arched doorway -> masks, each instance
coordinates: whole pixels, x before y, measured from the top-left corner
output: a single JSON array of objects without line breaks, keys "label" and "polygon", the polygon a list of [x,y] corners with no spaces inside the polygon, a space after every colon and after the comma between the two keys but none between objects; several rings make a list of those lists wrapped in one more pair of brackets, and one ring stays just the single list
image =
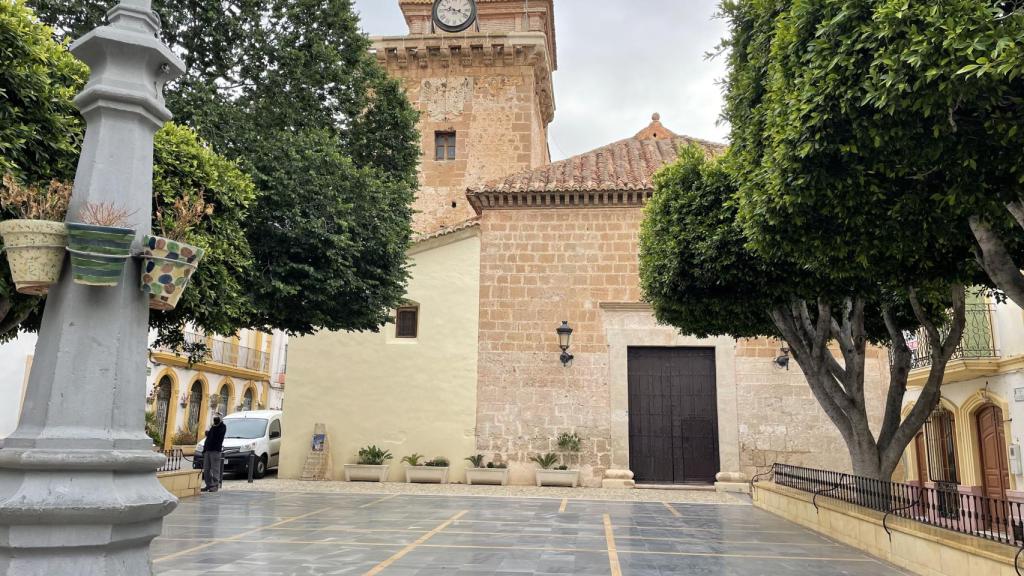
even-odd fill
[{"label": "arched doorway", "polygon": [[186,429],[193,433],[198,434],[204,394],[201,380],[195,380],[190,388],[189,397],[188,413],[187,420]]},{"label": "arched doorway", "polygon": [[168,439],[168,425],[169,413],[171,406],[171,399],[173,383],[170,377],[165,375],[160,380],[157,386],[156,395],[156,405],[155,407],[156,427],[165,443]]},{"label": "arched doorway", "polygon": [[249,386],[244,393],[241,406],[243,411],[248,411],[253,409],[253,405],[254,399],[253,389]]},{"label": "arched doorway", "polygon": [[985,496],[995,499],[1004,499],[1010,487],[1008,462],[1003,428],[1004,424],[1003,413],[999,407],[991,403],[983,406],[975,412],[978,439],[983,492]]}]

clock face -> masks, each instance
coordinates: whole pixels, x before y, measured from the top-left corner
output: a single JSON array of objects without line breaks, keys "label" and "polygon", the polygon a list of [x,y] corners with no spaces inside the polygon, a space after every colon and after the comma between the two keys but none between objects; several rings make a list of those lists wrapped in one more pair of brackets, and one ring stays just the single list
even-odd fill
[{"label": "clock face", "polygon": [[448,32],[460,32],[467,29],[475,21],[477,12],[475,0],[435,0],[433,11],[434,22],[441,29]]}]

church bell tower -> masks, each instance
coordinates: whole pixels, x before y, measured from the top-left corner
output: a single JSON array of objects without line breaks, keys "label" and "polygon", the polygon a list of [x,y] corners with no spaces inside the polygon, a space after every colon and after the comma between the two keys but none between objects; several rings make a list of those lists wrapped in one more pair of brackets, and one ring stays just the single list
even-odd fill
[{"label": "church bell tower", "polygon": [[557,68],[553,0],[398,0],[410,30],[407,36],[373,38],[373,48],[379,61],[392,76],[401,80],[412,103],[420,112],[422,158],[414,224],[415,231],[424,235],[456,225],[476,216],[465,197],[466,188],[551,162],[546,136],[555,111],[552,74]]}]

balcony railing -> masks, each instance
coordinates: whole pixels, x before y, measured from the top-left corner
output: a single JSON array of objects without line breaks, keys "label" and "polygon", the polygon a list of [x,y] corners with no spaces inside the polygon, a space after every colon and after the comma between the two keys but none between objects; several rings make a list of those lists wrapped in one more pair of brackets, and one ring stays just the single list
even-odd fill
[{"label": "balcony railing", "polygon": [[185,332],[184,337],[186,345],[205,345],[209,348],[204,362],[213,362],[264,373],[269,373],[270,367],[270,358],[268,353],[256,349],[234,344],[228,341],[214,339],[208,342],[206,336],[191,332]]},{"label": "balcony railing", "polygon": [[[993,305],[987,304],[968,304],[965,309],[966,315],[966,323],[960,343],[950,360],[961,360],[995,358],[1000,357],[995,345],[994,331],[992,324]],[[931,357],[932,349],[923,328],[906,335],[912,356],[911,369],[924,368],[930,366],[932,362]],[[948,334],[948,327],[941,327],[940,332],[943,338]]]}]

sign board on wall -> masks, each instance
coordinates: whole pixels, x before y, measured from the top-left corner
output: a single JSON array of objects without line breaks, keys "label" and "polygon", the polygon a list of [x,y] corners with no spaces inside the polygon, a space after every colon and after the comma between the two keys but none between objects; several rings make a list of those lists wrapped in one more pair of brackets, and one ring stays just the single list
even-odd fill
[{"label": "sign board on wall", "polygon": [[1020,388],[1015,388],[1014,393],[1014,397],[1016,402],[1024,402],[1024,387]]}]

